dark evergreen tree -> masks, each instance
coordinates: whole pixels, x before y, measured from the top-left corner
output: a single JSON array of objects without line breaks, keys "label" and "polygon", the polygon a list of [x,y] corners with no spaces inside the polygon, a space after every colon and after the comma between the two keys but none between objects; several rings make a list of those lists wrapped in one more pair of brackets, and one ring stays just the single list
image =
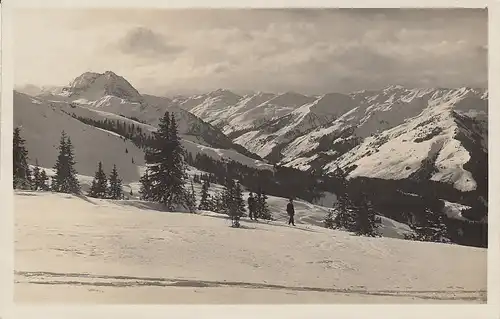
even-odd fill
[{"label": "dark evergreen tree", "polygon": [[231,216],[233,207],[232,203],[234,196],[234,181],[229,178],[227,176],[224,184],[224,188],[221,195],[222,200],[221,207],[222,211],[229,216]]},{"label": "dark evergreen tree", "polygon": [[30,175],[31,175],[27,161],[28,161],[28,152],[25,146],[25,140],[21,136],[19,127],[15,127],[13,134],[13,187],[17,189],[31,189],[30,180]]},{"label": "dark evergreen tree", "polygon": [[379,236],[377,229],[380,222],[376,216],[376,213],[371,202],[363,192],[360,197],[360,201],[357,205],[356,216],[356,221],[355,225],[356,230],[356,234],[361,235],[374,237]]},{"label": "dark evergreen tree", "polygon": [[42,190],[41,173],[38,161],[36,158],[35,162],[35,166],[33,170],[33,177],[31,185],[32,185],[32,189],[36,191],[37,190]]},{"label": "dark evergreen tree", "polygon": [[50,189],[49,185],[48,183],[49,179],[47,175],[45,170],[43,169],[42,168],[40,175],[40,189],[44,191],[49,191]]},{"label": "dark evergreen tree", "polygon": [[88,196],[96,198],[106,198],[108,193],[107,191],[108,187],[107,181],[107,177],[102,167],[102,163],[100,162],[99,161],[97,171],[96,171],[89,191]]},{"label": "dark evergreen tree", "polygon": [[186,204],[186,205],[189,210],[189,212],[193,213],[196,212],[196,196],[194,188],[193,181],[190,182],[191,187],[189,193],[187,193]]},{"label": "dark evergreen tree", "polygon": [[133,192],[131,188],[129,194],[131,196],[133,196]]},{"label": "dark evergreen tree", "polygon": [[238,227],[239,227],[241,217],[244,216],[246,210],[245,207],[245,202],[243,198],[243,195],[241,186],[239,182],[239,181],[234,184],[233,188],[231,201],[230,203],[231,207],[230,211],[230,215],[233,222],[233,226]]},{"label": "dark evergreen tree", "polygon": [[80,194],[80,185],[77,179],[77,173],[74,167],[76,163],[74,159],[74,153],[73,146],[69,137],[68,138],[64,130],[61,135],[60,144],[58,148],[59,150],[59,154],[56,163],[54,167],[55,171],[55,175],[53,179],[52,186],[53,191],[58,192],[65,193]]},{"label": "dark evergreen tree", "polygon": [[406,235],[405,237],[408,239],[420,241],[439,242],[447,243],[450,242],[448,231],[447,227],[444,221],[444,216],[439,213],[435,213],[426,207],[423,215],[418,218],[416,223],[409,226],[414,230],[415,234]]},{"label": "dark evergreen tree", "polygon": [[268,196],[264,193],[266,192],[261,192],[258,197],[258,206],[257,204],[258,209],[257,216],[260,218],[267,220],[273,220],[271,212],[267,203]]},{"label": "dark evergreen tree", "polygon": [[223,194],[220,192],[216,192],[214,196],[212,198],[210,202],[211,204],[211,210],[218,213],[225,213],[225,207],[223,199]]},{"label": "dark evergreen tree", "polygon": [[345,172],[338,168],[334,173],[338,182],[337,185],[338,188],[336,192],[337,200],[333,208],[337,213],[333,219],[332,227],[336,229],[342,229],[353,232],[356,231],[356,222],[357,210],[355,205],[348,192],[348,183],[346,179],[347,175]]},{"label": "dark evergreen tree", "polygon": [[335,228],[334,219],[334,211],[331,209],[330,209],[327,214],[323,222],[325,228],[333,229]]},{"label": "dark evergreen tree", "polygon": [[149,166],[150,171],[151,189],[152,200],[163,204],[167,210],[173,210],[176,206],[181,205],[187,208],[187,193],[185,189],[186,170],[185,165],[182,146],[177,131],[177,126],[174,115],[167,112],[160,120],[158,130],[153,133],[154,140],[151,147],[147,151],[145,157],[146,162]]},{"label": "dark evergreen tree", "polygon": [[256,221],[259,217],[260,219],[260,213],[262,210],[262,206],[261,208],[262,202],[262,192],[260,188],[260,186],[255,194],[255,206],[254,217]]},{"label": "dark evergreen tree", "polygon": [[141,186],[139,191],[140,197],[141,200],[145,200],[147,201],[152,200],[151,185],[151,180],[149,176],[149,170],[147,169],[144,174],[140,179]]},{"label": "dark evergreen tree", "polygon": [[119,177],[116,165],[113,165],[113,168],[111,173],[109,177],[109,182],[108,197],[111,199],[118,200],[123,199],[122,181]]},{"label": "dark evergreen tree", "polygon": [[209,181],[205,180],[202,185],[201,196],[200,203],[198,208],[201,210],[211,210],[212,208],[210,205],[210,199],[209,201],[210,195],[208,192],[209,189],[208,182]]}]

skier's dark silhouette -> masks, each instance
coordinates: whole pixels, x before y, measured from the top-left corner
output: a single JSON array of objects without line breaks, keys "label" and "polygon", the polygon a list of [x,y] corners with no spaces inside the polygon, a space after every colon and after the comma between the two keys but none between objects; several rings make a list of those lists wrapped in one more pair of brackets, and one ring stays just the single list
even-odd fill
[{"label": "skier's dark silhouette", "polygon": [[293,201],[294,200],[290,199],[286,209],[289,216],[289,218],[288,225],[293,224],[291,225],[295,226],[294,219],[294,215],[295,213],[294,208]]},{"label": "skier's dark silhouette", "polygon": [[250,193],[248,198],[248,202],[249,216],[252,221],[254,217],[256,220],[255,211],[255,198],[253,197],[253,193]]}]

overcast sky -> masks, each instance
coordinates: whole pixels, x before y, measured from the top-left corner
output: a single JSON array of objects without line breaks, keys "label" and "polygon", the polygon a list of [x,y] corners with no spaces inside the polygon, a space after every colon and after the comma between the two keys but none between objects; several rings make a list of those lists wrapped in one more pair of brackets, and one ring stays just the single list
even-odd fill
[{"label": "overcast sky", "polygon": [[415,87],[455,87],[464,86],[487,87],[487,11],[478,9],[438,9],[416,10],[383,9],[353,10],[297,9],[251,10],[233,9],[193,10],[96,10],[17,10],[14,20],[15,85],[65,85],[85,71],[103,72],[109,70],[125,77],[142,93],[159,94],[173,94],[206,91],[221,88],[275,92],[294,91],[309,94],[316,94],[378,88],[393,84]]}]

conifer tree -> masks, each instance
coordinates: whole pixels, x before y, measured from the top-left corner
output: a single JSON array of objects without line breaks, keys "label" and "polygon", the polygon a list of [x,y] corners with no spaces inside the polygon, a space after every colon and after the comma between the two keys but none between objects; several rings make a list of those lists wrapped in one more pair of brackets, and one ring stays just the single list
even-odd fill
[{"label": "conifer tree", "polygon": [[377,231],[378,223],[378,219],[376,218],[376,214],[371,201],[367,198],[366,194],[362,193],[360,199],[360,201],[357,206],[355,227],[356,229],[356,234],[361,235],[375,237],[379,235]]},{"label": "conifer tree", "polygon": [[163,204],[167,210],[172,210],[178,205],[187,206],[186,199],[185,180],[187,176],[186,173],[185,163],[182,155],[183,151],[177,131],[177,126],[174,115],[167,112],[160,120],[158,130],[153,133],[154,140],[151,147],[147,151],[145,157],[146,163],[149,164],[151,185],[151,190],[152,200]]},{"label": "conifer tree", "polygon": [[116,166],[117,165],[113,165],[113,168],[109,178],[109,183],[108,198],[116,200],[123,199],[122,182],[122,181],[119,177]]},{"label": "conifer tree", "polygon": [[32,183],[32,189],[36,191],[42,189],[41,180],[41,173],[38,161],[39,160],[35,159],[35,166],[33,170],[33,179],[31,185]]},{"label": "conifer tree", "polygon": [[330,209],[327,214],[323,222],[325,228],[333,229],[335,228],[334,221],[334,211],[331,209]]},{"label": "conifer tree", "polygon": [[423,215],[419,217],[417,223],[409,226],[415,231],[415,234],[405,235],[406,239],[421,241],[437,242],[441,242],[445,243],[450,242],[448,231],[447,227],[444,221],[444,216],[441,214],[432,212],[430,209],[426,208],[424,211]]},{"label": "conifer tree", "polygon": [[40,175],[40,189],[44,191],[49,191],[50,189],[49,185],[48,184],[49,179],[45,170],[43,169],[42,168]]},{"label": "conifer tree", "polygon": [[28,152],[25,145],[25,140],[21,136],[19,127],[15,127],[13,134],[13,187],[21,189],[31,189],[30,180],[30,172],[28,164]]},{"label": "conifer tree", "polygon": [[240,218],[244,215],[246,210],[245,207],[245,202],[243,198],[243,195],[241,185],[239,181],[237,181],[234,186],[234,190],[232,193],[231,203],[232,207],[231,211],[231,215],[234,222],[237,227],[239,226],[239,222]]},{"label": "conifer tree", "polygon": [[147,201],[152,200],[151,185],[151,180],[149,176],[149,170],[147,169],[144,174],[140,179],[141,186],[139,191],[140,197],[141,200],[145,200]]},{"label": "conifer tree", "polygon": [[346,175],[342,170],[338,169],[335,173],[337,174],[338,181],[337,202],[335,203],[333,208],[337,213],[333,220],[333,228],[338,229],[343,229],[351,232],[356,231],[356,212],[357,210],[354,203],[351,199],[348,192],[348,183],[346,179],[345,180]]},{"label": "conifer tree", "polygon": [[261,218],[267,220],[272,220],[272,216],[271,212],[267,203],[268,198],[264,191],[259,194],[258,201],[259,201],[258,208],[259,210],[257,215]]},{"label": "conifer tree", "polygon": [[208,182],[206,179],[203,183],[201,192],[201,196],[200,203],[198,208],[201,210],[209,210],[213,207],[210,207],[210,203],[209,199],[210,195],[208,192],[209,186],[208,187]]},{"label": "conifer tree", "polygon": [[189,193],[187,193],[186,204],[186,205],[189,210],[189,212],[193,213],[196,212],[196,196],[194,188],[193,182],[191,179],[190,183],[191,187]]},{"label": "conifer tree", "polygon": [[105,173],[102,167],[102,163],[100,161],[98,164],[98,169],[95,173],[94,178],[92,182],[91,187],[89,191],[88,196],[96,198],[106,198],[108,192],[107,191],[108,187],[107,182],[107,178]]},{"label": "conifer tree", "polygon": [[225,209],[223,203],[223,194],[220,192],[216,192],[214,196],[212,198],[210,202],[210,206],[211,206],[210,210],[211,210],[218,213],[224,213]]},{"label": "conifer tree", "polygon": [[234,195],[233,196],[234,190],[234,182],[231,178],[227,177],[226,176],[224,188],[221,195],[222,203],[221,202],[222,207],[221,207],[223,212],[228,215],[231,216],[231,209],[234,209],[233,208],[232,204]]},{"label": "conifer tree", "polygon": [[256,221],[259,217],[260,219],[260,213],[262,210],[261,206],[262,204],[262,192],[260,186],[255,194],[255,206],[254,217]]},{"label": "conifer tree", "polygon": [[79,194],[81,190],[79,183],[77,179],[77,174],[74,166],[76,163],[74,159],[74,153],[73,146],[70,139],[63,130],[62,132],[60,141],[59,150],[59,154],[54,168],[56,172],[53,179],[52,188],[55,192]]}]

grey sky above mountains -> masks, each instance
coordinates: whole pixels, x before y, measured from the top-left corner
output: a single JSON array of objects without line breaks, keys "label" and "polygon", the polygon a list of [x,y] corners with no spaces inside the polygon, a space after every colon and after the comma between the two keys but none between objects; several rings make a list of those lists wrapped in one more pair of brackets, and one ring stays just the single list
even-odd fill
[{"label": "grey sky above mountains", "polygon": [[124,77],[142,93],[157,94],[188,94],[224,88],[236,91],[258,91],[275,92],[294,91],[306,94],[318,94],[330,92],[348,92],[365,89],[376,89],[394,84],[410,87],[487,87],[487,11],[480,9],[360,9],[203,9],[141,10],[25,9],[15,12],[14,25],[15,85],[33,84],[38,86],[65,85],[85,71],[102,72],[110,70]]}]

